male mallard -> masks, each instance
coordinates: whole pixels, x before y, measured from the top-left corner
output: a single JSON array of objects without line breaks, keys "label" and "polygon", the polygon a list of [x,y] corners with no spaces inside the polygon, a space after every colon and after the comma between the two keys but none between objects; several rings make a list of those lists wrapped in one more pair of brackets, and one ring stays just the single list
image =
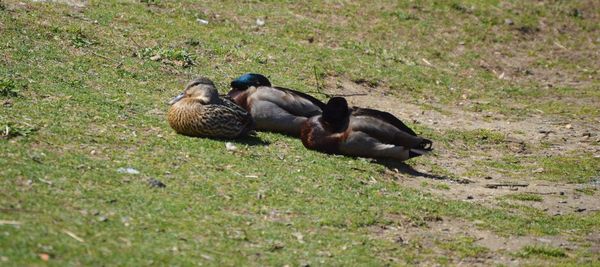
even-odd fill
[{"label": "male mallard", "polygon": [[349,108],[346,100],[341,97],[332,97],[323,109],[323,114],[311,118],[302,125],[301,138],[304,146],[310,149],[332,154],[340,154],[352,156],[375,158],[391,158],[403,161],[423,154],[432,150],[432,142],[417,135],[396,117],[389,113],[371,109],[357,108]]},{"label": "male mallard", "polygon": [[232,89],[228,94],[237,104],[249,111],[256,123],[256,129],[275,132],[279,132],[295,136],[300,136],[300,129],[303,123],[310,117],[321,114],[322,108],[326,105],[317,99],[307,94],[286,88],[278,87],[272,87],[270,81],[264,76],[260,74],[248,73],[239,77],[231,82]]},{"label": "male mallard", "polygon": [[254,121],[249,113],[226,97],[221,99],[214,84],[210,79],[203,77],[199,77],[190,82],[182,93],[174,98],[169,103],[171,106],[168,113],[168,120],[171,127],[178,133],[189,136],[202,137],[225,138],[235,138],[243,136],[254,129]]}]

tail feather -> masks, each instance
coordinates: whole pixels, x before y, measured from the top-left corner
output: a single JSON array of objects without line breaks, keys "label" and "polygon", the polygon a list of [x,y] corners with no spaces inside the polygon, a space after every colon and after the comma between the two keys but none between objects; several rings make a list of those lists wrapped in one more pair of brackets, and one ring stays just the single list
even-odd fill
[{"label": "tail feather", "polygon": [[430,152],[433,150],[432,145],[432,141],[428,139],[423,139],[423,141],[419,144],[417,148],[413,148],[409,149],[409,158],[411,158],[421,156]]},{"label": "tail feather", "polygon": [[409,150],[409,159],[412,158],[421,156],[430,152],[431,150],[418,149],[414,148]]},{"label": "tail feather", "polygon": [[428,139],[423,139],[423,141],[419,144],[418,148],[424,150],[429,151],[433,150],[432,145],[432,141]]}]

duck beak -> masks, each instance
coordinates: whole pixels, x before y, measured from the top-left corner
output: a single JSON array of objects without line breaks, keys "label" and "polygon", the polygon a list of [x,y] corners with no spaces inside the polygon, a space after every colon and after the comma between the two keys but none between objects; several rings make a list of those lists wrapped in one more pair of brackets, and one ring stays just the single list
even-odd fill
[{"label": "duck beak", "polygon": [[184,93],[183,92],[181,93],[172,99],[168,102],[169,105],[173,105],[174,104],[180,100],[184,97]]}]

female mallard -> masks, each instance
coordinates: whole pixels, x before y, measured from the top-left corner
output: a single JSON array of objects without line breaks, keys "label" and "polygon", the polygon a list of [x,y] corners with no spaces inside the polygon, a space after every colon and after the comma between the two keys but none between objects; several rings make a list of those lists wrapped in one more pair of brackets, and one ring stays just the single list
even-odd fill
[{"label": "female mallard", "polygon": [[310,117],[321,114],[325,104],[317,99],[307,94],[286,88],[278,87],[272,87],[270,81],[264,76],[260,74],[247,73],[239,77],[231,82],[232,89],[228,94],[236,103],[248,111],[252,116],[256,123],[256,129],[261,130],[284,133],[294,136],[300,136],[300,130],[303,123]]},{"label": "female mallard", "polygon": [[254,122],[250,114],[227,98],[220,98],[217,90],[213,82],[209,79],[204,77],[193,79],[186,87],[183,93],[172,99],[169,103],[171,106],[168,113],[168,120],[171,127],[178,133],[189,136],[201,137],[224,138],[237,138],[248,134],[254,127]]},{"label": "female mallard", "polygon": [[332,97],[323,109],[322,115],[312,117],[303,124],[301,132],[301,138],[304,146],[310,149],[332,154],[340,154],[352,156],[375,158],[391,158],[403,161],[413,157],[422,155],[432,150],[432,142],[419,136],[398,119],[389,113],[371,109],[357,108],[349,109],[347,102],[343,97]]}]

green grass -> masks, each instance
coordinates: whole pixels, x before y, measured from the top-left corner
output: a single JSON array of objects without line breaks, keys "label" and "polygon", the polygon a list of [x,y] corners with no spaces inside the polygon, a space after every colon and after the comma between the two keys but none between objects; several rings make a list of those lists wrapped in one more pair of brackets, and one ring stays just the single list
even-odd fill
[{"label": "green grass", "polygon": [[439,245],[443,248],[456,252],[461,258],[478,256],[488,252],[488,249],[474,244],[475,240],[471,237],[467,237],[461,236],[463,237],[458,237],[454,240],[448,241],[440,241]]},{"label": "green grass", "polygon": [[524,257],[529,257],[534,256],[541,257],[560,258],[567,257],[567,255],[564,251],[563,249],[547,246],[525,246],[519,254],[519,256]]},{"label": "green grass", "polygon": [[515,200],[524,201],[528,201],[539,202],[543,201],[543,197],[539,195],[527,193],[516,193],[518,194],[514,194],[506,195],[506,198]]},{"label": "green grass", "polygon": [[600,158],[595,158],[590,154],[586,154],[579,156],[565,156],[545,157],[538,160],[537,163],[545,170],[539,176],[552,181],[566,181],[576,183],[585,183],[590,181],[600,175]]},{"label": "green grass", "polygon": [[14,80],[5,78],[0,80],[0,96],[7,97],[16,97],[19,95],[20,91],[17,86]]},{"label": "green grass", "polygon": [[[0,256],[7,266],[44,265],[39,254],[48,254],[50,265],[302,265],[357,265],[416,264],[425,262],[456,263],[462,259],[509,253],[487,251],[468,236],[427,247],[429,240],[413,240],[405,247],[373,236],[372,228],[391,225],[424,228],[440,219],[461,220],[501,236],[532,235],[564,235],[585,245],[590,243],[582,238],[600,227],[600,212],[553,216],[536,209],[513,205],[492,206],[450,199],[404,186],[402,179],[426,179],[407,175],[399,180],[389,179],[383,166],[360,159],[330,156],[306,150],[299,140],[273,133],[259,133],[256,138],[235,141],[239,151],[227,152],[223,141],[178,136],[165,123],[166,101],[178,93],[193,76],[204,75],[212,78],[223,94],[232,78],[249,71],[267,74],[274,84],[314,93],[319,79],[340,78],[389,89],[389,96],[443,111],[447,107],[501,115],[515,121],[540,108],[548,118],[578,118],[585,122],[593,121],[598,109],[597,57],[587,38],[599,32],[598,21],[585,0],[553,4],[516,1],[438,1],[365,3],[360,1],[295,3],[280,1],[254,2],[138,1],[91,1],[82,9],[63,4],[11,1],[0,2],[0,189],[0,221],[18,221],[20,225],[0,224]],[[507,147],[507,134],[491,129],[467,130],[413,125],[443,148],[457,153],[474,173],[483,174],[490,168],[509,175],[532,174],[526,178],[560,182],[588,182],[598,175],[599,160],[584,152],[570,152],[551,157],[514,155]],[[440,157],[435,154],[407,162],[431,173],[458,180],[459,176],[453,167],[431,161]],[[532,75],[494,64],[505,57],[528,60]],[[568,81],[549,88],[548,73],[560,72]],[[492,151],[503,156],[487,161],[469,162],[467,155],[489,156]],[[564,259],[568,264],[592,261],[591,255]],[[531,257],[531,264],[552,264],[551,259]],[[165,188],[150,187],[148,179],[156,179],[166,184]],[[458,186],[450,182],[432,186],[446,191]],[[139,174],[122,174],[118,168],[138,169]],[[574,8],[584,11],[580,16],[569,15]],[[256,26],[256,18],[264,18],[265,26]],[[545,171],[530,174],[532,165]],[[497,79],[503,70],[511,79]],[[553,42],[558,42],[572,52],[565,52]],[[506,25],[504,19],[511,18],[515,25]],[[553,29],[565,26],[566,33]]]}]

